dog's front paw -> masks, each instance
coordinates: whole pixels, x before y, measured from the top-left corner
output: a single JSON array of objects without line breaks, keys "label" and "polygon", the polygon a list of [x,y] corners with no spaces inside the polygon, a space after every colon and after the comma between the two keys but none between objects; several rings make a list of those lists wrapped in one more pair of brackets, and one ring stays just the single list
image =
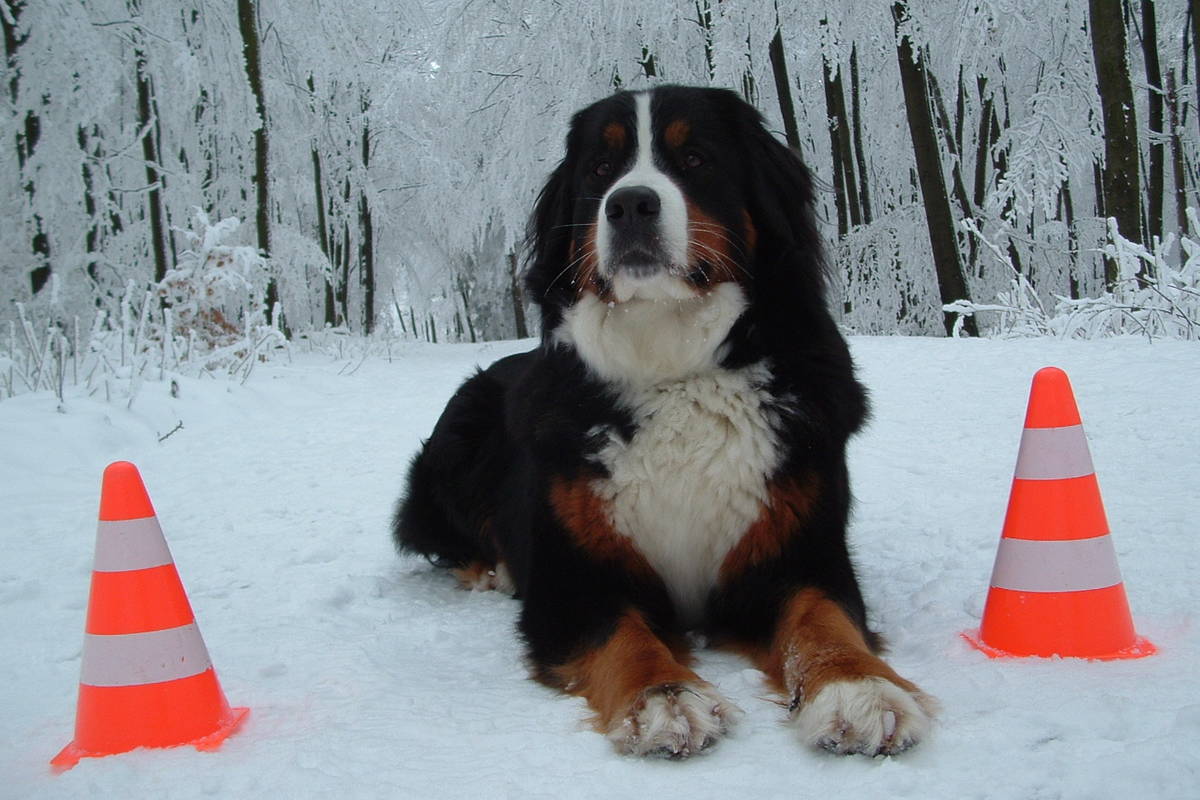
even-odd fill
[{"label": "dog's front paw", "polygon": [[636,755],[657,755],[670,758],[684,758],[708,749],[727,733],[742,711],[738,707],[718,694],[712,686],[702,681],[691,681],[652,687],[642,691],[624,718],[616,722],[608,732],[608,737],[621,753]]},{"label": "dog's front paw", "polygon": [[458,581],[461,588],[472,592],[497,591],[511,595],[515,595],[515,584],[504,562],[499,562],[493,565],[480,561],[474,561],[465,566],[451,569],[452,573]]},{"label": "dog's front paw", "polygon": [[882,677],[869,677],[860,679],[837,681],[827,684],[814,697],[803,700],[793,716],[803,742],[840,754],[892,755],[910,748],[926,737],[930,730],[937,705],[934,699],[916,689],[908,690]]}]

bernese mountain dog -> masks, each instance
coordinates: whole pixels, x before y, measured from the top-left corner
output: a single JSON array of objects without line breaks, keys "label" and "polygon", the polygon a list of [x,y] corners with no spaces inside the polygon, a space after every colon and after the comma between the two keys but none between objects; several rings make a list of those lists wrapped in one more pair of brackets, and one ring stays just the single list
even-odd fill
[{"label": "bernese mountain dog", "polygon": [[530,352],[503,358],[459,387],[414,461],[393,524],[399,550],[422,554],[472,587],[509,589],[522,601],[518,624],[536,679],[587,700],[597,727],[624,753],[687,757],[720,741],[741,711],[689,667],[688,645],[704,640],[744,652],[781,694],[803,742],[841,753],[894,754],[921,740],[930,729],[936,702],[880,659],[848,551],[845,531],[851,499],[845,456],[847,439],[865,419],[866,401],[844,340],[826,307],[821,241],[814,224],[812,180],[797,154],[770,135],[757,111],[728,90],[663,85],[646,91],[621,92],[577,112],[570,125],[564,158],[550,176],[532,214],[527,287],[542,312],[541,343]]}]

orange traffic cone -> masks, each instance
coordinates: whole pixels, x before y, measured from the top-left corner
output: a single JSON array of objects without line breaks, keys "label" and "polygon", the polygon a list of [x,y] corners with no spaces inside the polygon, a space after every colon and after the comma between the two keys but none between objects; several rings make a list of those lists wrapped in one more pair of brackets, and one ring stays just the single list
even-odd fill
[{"label": "orange traffic cone", "polygon": [[95,556],[85,633],[74,739],[50,763],[60,771],[71,768],[83,757],[99,757],[128,751],[138,747],[165,747],[189,743],[203,750],[217,748],[245,720],[248,708],[230,708],[219,684],[155,513],[136,467],[128,462],[115,462],[104,471]]},{"label": "orange traffic cone", "polygon": [[980,630],[963,636],[988,656],[1061,656],[1103,660],[1149,656],[1157,651],[1152,643],[1136,635],[1079,412],[1066,374],[1056,367],[1046,367],[1035,374],[1007,512]]}]

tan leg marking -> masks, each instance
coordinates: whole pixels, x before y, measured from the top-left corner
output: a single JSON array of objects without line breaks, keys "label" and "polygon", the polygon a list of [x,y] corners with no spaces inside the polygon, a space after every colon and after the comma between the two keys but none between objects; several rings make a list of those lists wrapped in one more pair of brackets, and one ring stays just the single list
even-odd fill
[{"label": "tan leg marking", "polygon": [[550,682],[571,693],[584,697],[595,714],[595,726],[610,739],[620,752],[637,755],[663,755],[675,758],[687,757],[711,746],[724,734],[740,712],[734,705],[719,695],[714,688],[677,660],[668,646],[652,632],[639,612],[629,611],[622,616],[610,637],[600,646],[564,665],[548,671]]},{"label": "tan leg marking", "polygon": [[841,753],[886,754],[901,752],[927,736],[937,707],[936,701],[897,673],[871,650],[862,634],[842,608],[819,590],[808,589],[797,592],[789,601],[777,627],[773,643],[759,662],[771,683],[790,698],[792,715],[805,743]]}]

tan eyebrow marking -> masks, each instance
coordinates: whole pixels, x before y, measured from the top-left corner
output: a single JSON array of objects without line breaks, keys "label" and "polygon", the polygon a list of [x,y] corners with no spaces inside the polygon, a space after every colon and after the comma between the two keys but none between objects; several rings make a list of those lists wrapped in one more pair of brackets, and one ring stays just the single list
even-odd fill
[{"label": "tan eyebrow marking", "polygon": [[673,148],[681,147],[686,141],[690,133],[690,123],[683,119],[677,119],[669,124],[665,131],[665,140],[668,145]]},{"label": "tan eyebrow marking", "polygon": [[602,134],[605,142],[612,150],[620,150],[624,148],[626,137],[626,131],[624,126],[617,122],[610,122],[603,130]]}]

